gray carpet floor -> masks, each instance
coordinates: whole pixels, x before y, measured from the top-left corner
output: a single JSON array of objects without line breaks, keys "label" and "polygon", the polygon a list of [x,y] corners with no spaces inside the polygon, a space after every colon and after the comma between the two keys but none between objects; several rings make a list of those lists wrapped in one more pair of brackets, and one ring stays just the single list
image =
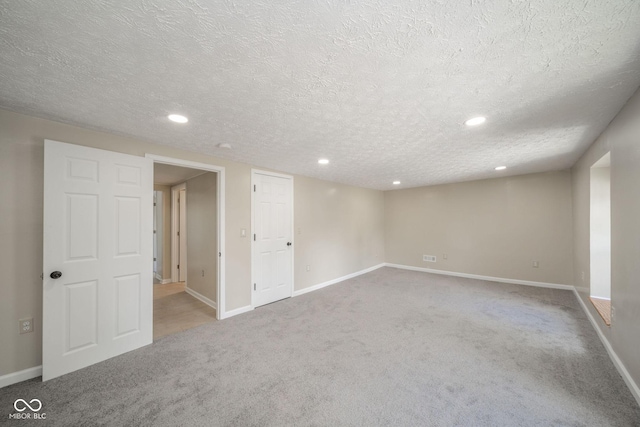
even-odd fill
[{"label": "gray carpet floor", "polygon": [[[16,425],[102,425],[378,426],[640,426],[640,409],[616,370],[574,295],[568,291],[504,284],[385,268],[305,295],[258,308],[252,312],[169,336],[149,346],[42,384],[39,378],[0,389],[1,422]],[[30,422],[6,419],[15,398],[41,399],[47,420]]]}]

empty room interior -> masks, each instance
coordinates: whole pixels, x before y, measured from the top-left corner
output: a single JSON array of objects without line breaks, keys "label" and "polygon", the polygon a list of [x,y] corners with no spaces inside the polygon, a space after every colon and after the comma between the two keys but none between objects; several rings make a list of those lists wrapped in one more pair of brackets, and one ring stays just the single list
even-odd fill
[{"label": "empty room interior", "polygon": [[52,425],[227,425],[640,426],[640,25],[640,2],[629,0],[593,1],[396,1],[242,2],[210,0],[119,2],[46,1],[0,2],[0,179],[0,267],[5,273],[0,288],[0,418],[6,423],[36,421]]}]

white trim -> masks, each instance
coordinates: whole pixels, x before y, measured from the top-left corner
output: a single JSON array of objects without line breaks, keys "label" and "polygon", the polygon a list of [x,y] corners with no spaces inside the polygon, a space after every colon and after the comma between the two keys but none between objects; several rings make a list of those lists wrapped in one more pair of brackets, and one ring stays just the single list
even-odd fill
[{"label": "white trim", "polygon": [[254,310],[253,306],[247,305],[249,306],[246,306],[235,309],[225,312],[225,316],[221,318],[224,319],[238,315]]},{"label": "white trim", "polygon": [[424,272],[436,274],[467,278],[483,280],[503,283],[516,284],[530,286],[568,290],[574,290],[573,286],[569,285],[550,283],[513,279],[495,277],[478,275],[474,274],[462,273],[418,267],[397,264],[389,263],[385,263],[384,266],[407,270]]},{"label": "white trim", "polygon": [[603,333],[598,324],[579,294],[575,286],[520,280],[516,280],[477,275],[464,273],[460,273],[409,266],[389,263],[384,263],[387,267],[445,275],[507,283],[566,290],[571,290],[575,295],[598,335],[614,365],[620,374],[636,400],[640,406],[640,387],[637,385]]},{"label": "white trim", "polygon": [[290,175],[267,171],[251,168],[251,185],[250,189],[251,199],[250,227],[251,261],[251,280],[250,284],[251,300],[251,307],[255,308],[254,296],[255,272],[255,264],[256,260],[255,253],[255,242],[252,237],[255,233],[255,223],[254,218],[255,212],[254,208],[255,204],[255,194],[254,187],[256,184],[256,174],[276,177],[291,180],[291,240],[292,244],[291,265],[291,278],[292,284],[290,297],[294,297],[295,281],[295,229],[294,224],[295,220],[294,187],[294,177]]},{"label": "white trim", "polygon": [[635,382],[622,362],[619,358],[606,337],[602,332],[595,319],[575,288],[573,290],[575,295],[598,335],[608,354],[614,365],[622,377],[634,397],[640,406],[640,387]]},{"label": "white trim", "polygon": [[161,275],[160,274],[156,272],[155,274],[154,272],[155,279],[159,281],[160,283],[158,284],[165,284],[172,283],[172,279],[171,278],[167,279],[163,279]]},{"label": "white trim", "polygon": [[188,167],[217,173],[217,195],[218,217],[218,246],[220,254],[218,258],[218,265],[217,302],[216,316],[218,320],[228,317],[225,310],[226,286],[226,248],[225,244],[226,232],[226,210],[225,203],[226,175],[224,167],[203,163],[155,155],[147,153],[145,157],[150,158],[156,163],[168,164],[178,166]]},{"label": "white trim", "polygon": [[177,238],[177,233],[180,227],[179,220],[180,216],[178,200],[180,191],[185,190],[186,192],[186,183],[181,183],[171,187],[171,263],[172,261],[171,270],[171,278],[172,282],[180,282],[180,272],[177,266],[180,261],[178,254],[179,252],[180,239]]},{"label": "white trim", "polygon": [[259,174],[276,177],[293,180],[294,177],[291,175],[268,171],[252,168],[251,170],[252,174],[256,173]]},{"label": "white trim", "polygon": [[214,301],[208,298],[196,291],[186,286],[185,289],[186,292],[195,298],[215,309],[217,310],[217,303]]},{"label": "white trim", "polygon": [[42,375],[42,365],[0,376],[0,388],[1,388],[38,377]]},{"label": "white trim", "polygon": [[293,291],[293,298],[307,293],[312,292],[331,285],[371,272],[385,266],[386,264],[382,263],[372,267],[349,274],[341,277],[324,282],[308,287],[298,290]]},{"label": "white trim", "polygon": [[154,272],[154,278],[159,281],[162,281],[162,277],[158,272]]}]

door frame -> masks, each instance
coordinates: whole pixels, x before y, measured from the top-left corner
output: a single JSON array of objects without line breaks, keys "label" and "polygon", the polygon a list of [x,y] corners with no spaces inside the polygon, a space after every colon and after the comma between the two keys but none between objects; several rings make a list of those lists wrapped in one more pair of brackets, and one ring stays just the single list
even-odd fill
[{"label": "door frame", "polygon": [[[172,196],[171,212],[172,216],[171,221],[171,257],[172,255],[171,278],[172,282],[180,282],[180,272],[177,266],[180,263],[179,252],[180,239],[176,238],[177,231],[180,229],[180,224],[181,212],[179,211],[178,202],[180,191],[185,190],[186,192],[186,182],[181,183],[171,187],[171,198]],[[185,283],[186,281],[186,271],[185,273]]]},{"label": "door frame", "polygon": [[[290,175],[257,169],[251,168],[251,185],[250,189],[251,195],[251,223],[250,236],[249,234],[251,245],[251,281],[250,285],[251,301],[251,308],[256,309],[254,297],[255,271],[256,258],[255,255],[255,248],[256,242],[252,239],[255,232],[254,216],[255,217],[255,193],[254,189],[256,184],[256,175],[264,175],[287,179],[291,180],[291,237],[294,250],[295,251],[294,214],[295,210],[294,199],[294,177]],[[291,261],[291,281],[292,279],[291,293],[290,297],[293,297],[295,286],[295,268],[294,264],[295,260],[294,252],[293,251]]]},{"label": "door frame", "polygon": [[218,215],[217,230],[218,239],[219,257],[217,257],[218,263],[217,300],[216,318],[220,320],[227,317],[225,299],[226,295],[225,266],[226,262],[225,231],[225,167],[175,158],[146,153],[145,157],[152,159],[154,163],[158,163],[190,168],[195,169],[199,169],[204,171],[217,173],[217,186],[216,191]]}]

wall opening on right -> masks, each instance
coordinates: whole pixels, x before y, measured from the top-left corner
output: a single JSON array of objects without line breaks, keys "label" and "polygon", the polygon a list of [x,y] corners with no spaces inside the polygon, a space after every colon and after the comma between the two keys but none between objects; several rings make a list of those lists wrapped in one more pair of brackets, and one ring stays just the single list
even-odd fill
[{"label": "wall opening on right", "polygon": [[609,152],[592,165],[590,172],[590,293],[591,301],[601,316],[606,325],[610,325],[612,316],[611,309],[611,179],[610,154]]}]

